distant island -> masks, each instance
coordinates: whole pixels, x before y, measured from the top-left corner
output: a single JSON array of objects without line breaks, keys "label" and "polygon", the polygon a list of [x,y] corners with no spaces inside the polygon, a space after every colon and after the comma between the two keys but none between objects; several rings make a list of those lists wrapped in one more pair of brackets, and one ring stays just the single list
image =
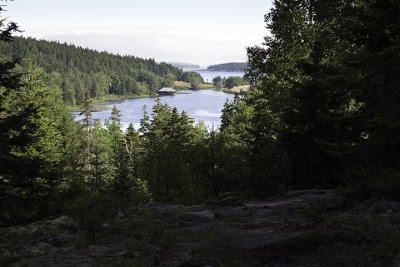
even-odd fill
[{"label": "distant island", "polygon": [[175,67],[180,68],[198,68],[200,69],[201,67],[199,65],[195,64],[188,63],[176,62],[169,62],[167,63]]},{"label": "distant island", "polygon": [[247,66],[247,62],[233,62],[229,63],[225,63],[221,64],[211,65],[207,67],[207,70],[212,71],[223,71],[240,72],[244,72],[246,69],[248,65]]}]

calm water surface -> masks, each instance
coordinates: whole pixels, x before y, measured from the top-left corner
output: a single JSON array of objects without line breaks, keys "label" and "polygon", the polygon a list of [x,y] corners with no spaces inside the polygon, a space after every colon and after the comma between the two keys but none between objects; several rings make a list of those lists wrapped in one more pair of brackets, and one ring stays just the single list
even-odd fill
[{"label": "calm water surface", "polygon": [[[177,108],[179,112],[185,111],[197,122],[203,121],[208,127],[219,127],[220,123],[221,111],[225,102],[228,100],[233,101],[234,95],[212,90],[200,90],[198,91],[188,91],[187,94],[178,94],[174,96],[164,96],[160,97],[161,102]],[[140,120],[143,116],[143,106],[146,105],[149,115],[151,114],[153,105],[155,104],[156,98],[149,98],[127,99],[118,101],[106,102],[99,104],[95,107],[104,111],[94,112],[92,115],[94,119],[99,120],[103,122],[110,117],[112,107],[115,105],[121,112],[121,120],[125,129],[131,121],[137,128],[139,126]],[[81,117],[77,116],[77,120],[81,119]]]},{"label": "calm water surface", "polygon": [[227,78],[230,76],[236,76],[243,77],[245,73],[243,72],[236,72],[218,71],[213,71],[203,70],[196,68],[184,68],[183,71],[193,71],[199,73],[203,78],[205,82],[212,82],[213,78],[214,78],[218,76]]}]

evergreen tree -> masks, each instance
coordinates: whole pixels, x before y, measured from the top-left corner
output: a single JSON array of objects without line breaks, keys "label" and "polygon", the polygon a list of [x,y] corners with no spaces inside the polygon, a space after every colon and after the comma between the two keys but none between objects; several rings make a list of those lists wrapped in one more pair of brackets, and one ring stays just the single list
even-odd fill
[{"label": "evergreen tree", "polygon": [[[142,130],[143,133],[142,138],[144,145],[145,154],[142,163],[142,172],[141,177],[145,177],[148,182],[149,188],[155,200],[170,201],[175,201],[182,200],[193,201],[192,197],[197,179],[191,180],[191,164],[192,160],[191,155],[192,151],[191,148],[194,147],[193,141],[198,133],[193,126],[192,121],[184,112],[179,114],[176,108],[170,108],[167,104],[162,104],[158,98],[153,108],[152,118],[146,130]],[[147,121],[145,118],[142,122]]]},{"label": "evergreen tree", "polygon": [[348,7],[345,20],[351,22],[346,31],[341,32],[341,36],[354,47],[344,60],[347,76],[347,82],[356,93],[354,99],[353,108],[359,112],[358,121],[359,129],[357,147],[358,160],[353,164],[357,167],[352,174],[357,177],[353,182],[353,186],[358,193],[363,198],[374,196],[398,199],[400,190],[399,169],[399,129],[400,102],[399,55],[400,44],[399,37],[400,22],[398,14],[400,9],[400,3],[396,1],[362,1]]},{"label": "evergreen tree", "polygon": [[[6,60],[2,57],[0,57],[0,92],[3,96],[8,90],[19,88],[20,84],[20,80],[21,74],[15,72],[14,69],[17,62],[16,60],[10,61],[11,60]],[[16,32],[20,32],[18,25],[14,22],[10,22],[6,23],[6,19],[0,18],[0,45],[7,43],[12,42],[14,37],[11,35]],[[4,12],[3,8],[0,6],[0,16],[2,12]]]},{"label": "evergreen tree", "polygon": [[[10,69],[16,59],[28,57],[32,59],[35,64],[44,69],[47,75],[46,84],[53,88],[62,88],[64,102],[69,105],[82,105],[84,98],[84,94],[88,89],[92,98],[101,98],[109,94],[126,95],[154,95],[161,86],[173,86],[173,81],[178,80],[182,73],[181,70],[165,63],[157,63],[153,60],[148,60],[130,56],[120,56],[96,51],[57,42],[51,42],[43,40],[36,40],[31,38],[15,37],[12,42],[0,42],[0,69]],[[3,31],[3,39],[9,39],[12,32],[19,30],[15,24],[10,23]],[[17,82],[12,77],[8,79],[4,75],[0,83]],[[11,72],[7,75],[19,75]],[[20,64],[25,64],[22,60]]]},{"label": "evergreen tree", "polygon": [[72,120],[68,115],[63,104],[59,102],[60,94],[43,85],[43,72],[30,64],[27,70],[21,70],[27,73],[22,76],[22,86],[2,96],[0,116],[0,126],[2,130],[0,134],[0,148],[1,154],[0,173],[2,193],[5,197],[2,202],[2,217],[10,222],[18,222],[33,219],[49,212],[53,203],[55,195],[62,180],[63,174],[60,164],[64,161],[65,149],[65,141],[71,129]]},{"label": "evergreen tree", "polygon": [[218,88],[222,87],[223,83],[222,82],[222,77],[218,75],[219,76],[214,77],[213,80],[213,85],[217,87]]},{"label": "evergreen tree", "polygon": [[[395,14],[399,9],[399,4],[392,1],[293,1],[279,0],[266,18],[267,26],[273,35],[265,38],[265,47],[254,47],[248,49],[250,67],[247,74],[255,89],[247,100],[248,104],[254,107],[254,118],[251,129],[254,140],[254,163],[265,157],[264,162],[287,158],[291,171],[287,186],[298,188],[313,187],[331,187],[346,183],[371,184],[371,192],[389,183],[392,190],[399,187],[396,181],[398,160],[397,149],[398,122],[393,118],[398,117],[398,74],[398,24],[398,18]],[[271,158],[264,151],[274,151],[278,156]]]},{"label": "evergreen tree", "polygon": [[112,110],[110,121],[105,124],[107,128],[112,146],[112,154],[113,164],[116,169],[115,176],[112,183],[112,192],[115,203],[120,210],[124,211],[127,206],[135,203],[139,203],[146,200],[147,190],[146,186],[138,176],[138,166],[140,163],[138,145],[139,147],[139,136],[131,124],[126,135],[121,129],[122,125],[120,119],[121,115],[119,110],[115,106]]},{"label": "evergreen tree", "polygon": [[[248,74],[250,81],[257,83],[258,93],[253,93],[252,104],[256,106],[255,113],[254,130],[256,143],[265,147],[256,149],[262,154],[273,142],[282,147],[282,153],[287,155],[291,167],[292,185],[299,188],[304,187],[335,186],[342,182],[347,168],[345,162],[349,153],[348,144],[354,143],[354,134],[358,129],[350,124],[355,121],[357,111],[348,109],[354,99],[354,93],[350,88],[345,86],[345,77],[342,66],[344,51],[351,51],[351,45],[339,36],[338,17],[345,13],[346,4],[337,2],[305,1],[283,1],[275,1],[275,6],[266,17],[267,25],[273,36],[265,38],[266,48],[255,47],[248,50],[250,67]],[[272,133],[263,136],[268,131]],[[269,138],[276,138],[277,142]]]},{"label": "evergreen tree", "polygon": [[147,111],[147,107],[145,104],[142,109],[143,111],[143,116],[141,120],[140,119],[140,124],[139,133],[141,133],[144,138],[148,133],[150,125],[150,118]]},{"label": "evergreen tree", "polygon": [[91,115],[92,111],[91,99],[88,91],[84,101],[82,114],[84,114],[84,118],[82,121],[84,134],[82,134],[83,137],[82,146],[78,152],[79,163],[78,164],[79,168],[76,174],[78,177],[70,181],[69,185],[69,189],[74,197],[74,199],[69,200],[66,206],[67,211],[71,214],[88,230],[89,240],[92,244],[96,242],[95,235],[101,223],[112,215],[110,189],[116,172],[116,168],[113,161],[113,156],[112,143],[109,137],[108,131],[98,122],[94,122]]}]

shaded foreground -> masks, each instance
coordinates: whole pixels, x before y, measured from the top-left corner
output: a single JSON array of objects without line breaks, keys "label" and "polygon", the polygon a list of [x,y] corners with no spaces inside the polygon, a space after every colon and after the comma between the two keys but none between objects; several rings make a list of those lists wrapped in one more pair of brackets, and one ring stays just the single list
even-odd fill
[{"label": "shaded foreground", "polygon": [[400,266],[400,256],[396,256],[400,250],[400,237],[399,222],[400,202],[373,201],[352,205],[340,194],[334,191],[320,190],[292,191],[280,198],[259,202],[250,202],[242,203],[234,198],[228,198],[208,206],[189,206],[162,204],[150,204],[129,208],[125,215],[121,213],[98,229],[96,244],[89,244],[87,240],[87,232],[79,228],[77,223],[67,216],[38,222],[25,226],[0,228],[0,266],[205,266]]}]

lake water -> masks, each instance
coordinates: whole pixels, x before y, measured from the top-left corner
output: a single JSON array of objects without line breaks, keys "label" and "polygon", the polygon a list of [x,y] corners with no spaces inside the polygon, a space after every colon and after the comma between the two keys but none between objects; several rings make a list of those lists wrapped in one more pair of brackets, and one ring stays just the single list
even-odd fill
[{"label": "lake water", "polygon": [[245,73],[243,72],[236,72],[218,71],[213,71],[203,70],[196,68],[184,68],[183,71],[191,71],[199,73],[203,78],[205,81],[206,82],[212,82],[213,78],[219,76],[227,78],[230,76],[238,76],[243,77]]},{"label": "lake water", "polygon": [[[228,100],[233,101],[234,95],[212,90],[199,90],[197,91],[186,91],[185,94],[178,94],[174,96],[164,96],[160,97],[162,103],[165,103],[172,107],[176,107],[179,112],[186,111],[190,117],[194,119],[196,123],[202,121],[210,128],[214,126],[216,128],[220,126],[221,111],[225,102]],[[132,122],[137,129],[139,126],[140,120],[143,116],[143,112],[142,107],[146,104],[149,115],[151,114],[154,103],[155,105],[156,97],[148,98],[127,99],[107,102],[96,104],[95,109],[101,110],[92,114],[93,118],[102,122],[110,118],[111,110],[114,105],[121,111],[121,121],[125,129]],[[199,73],[206,82],[212,82],[213,77],[222,76],[220,77],[238,76],[243,77],[244,72],[235,72],[213,71],[203,70],[196,68],[185,68],[184,71],[193,71]],[[76,120],[82,119],[76,112],[72,114],[76,116]]]},{"label": "lake water", "polygon": [[[233,101],[234,95],[212,90],[197,90],[195,91],[188,91],[184,94],[178,94],[174,96],[161,96],[160,98],[161,102],[177,108],[179,112],[185,111],[197,122],[203,121],[210,129],[214,125],[215,128],[219,127],[221,119],[221,111],[225,102],[228,100]],[[142,107],[146,104],[149,115],[151,115],[153,105],[155,105],[156,97],[151,98],[126,99],[117,101],[113,101],[97,104],[95,108],[97,108],[102,111],[92,113],[93,119],[99,120],[103,122],[110,118],[111,110],[114,105],[121,111],[121,121],[125,129],[132,122],[138,129],[140,121],[143,117],[143,112]],[[81,119],[81,117],[77,116],[77,120]]]}]

